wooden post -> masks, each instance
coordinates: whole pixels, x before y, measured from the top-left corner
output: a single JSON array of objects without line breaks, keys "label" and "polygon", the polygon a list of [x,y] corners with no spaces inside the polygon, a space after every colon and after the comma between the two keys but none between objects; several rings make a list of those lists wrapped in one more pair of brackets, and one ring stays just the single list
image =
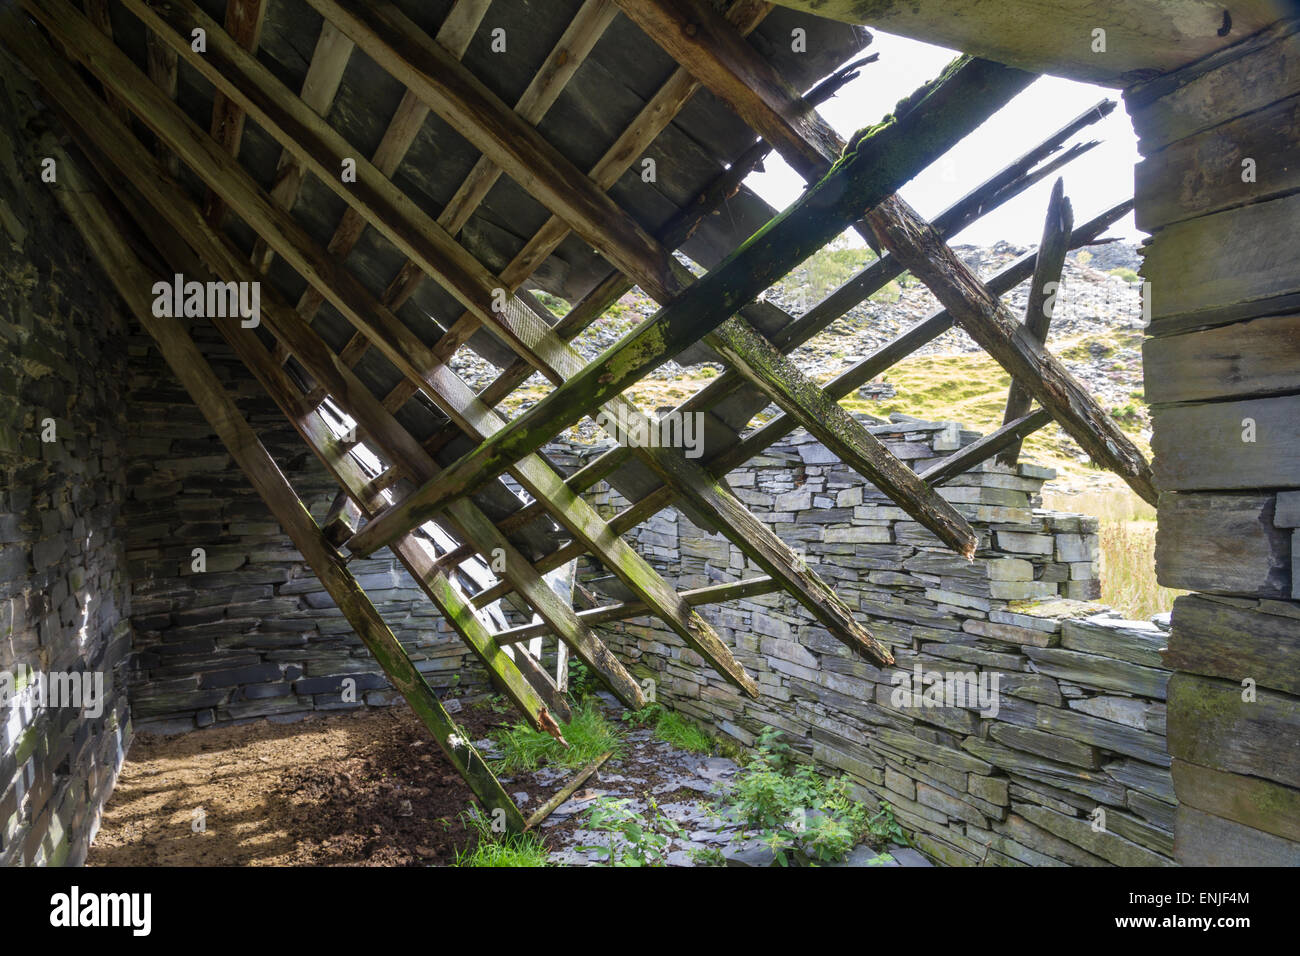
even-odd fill
[{"label": "wooden post", "polygon": [[[1051,193],[1043,232],[1026,306],[1024,327],[1029,336],[1041,346],[1046,343],[1073,226],[1072,206],[1063,191],[1063,180],[1058,178]],[[1003,424],[1008,425],[1028,414],[1033,399],[1024,387],[1013,378],[1009,389]],[[997,458],[1002,465],[1014,466],[1018,460],[1021,444],[1017,441],[1008,446]]]}]

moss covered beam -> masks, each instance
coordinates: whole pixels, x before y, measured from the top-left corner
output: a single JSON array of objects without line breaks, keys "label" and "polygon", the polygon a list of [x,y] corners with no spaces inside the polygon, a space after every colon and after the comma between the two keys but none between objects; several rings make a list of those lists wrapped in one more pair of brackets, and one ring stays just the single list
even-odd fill
[{"label": "moss covered beam", "polygon": [[710,272],[524,414],[453,464],[438,478],[398,504],[372,525],[370,544],[418,524],[529,453],[712,330],[793,267],[827,243],[850,222],[894,192],[917,169],[934,160],[1023,88],[1030,78],[1022,72],[984,61],[961,59],[903,105],[902,112],[857,135],[850,148],[825,177]]}]

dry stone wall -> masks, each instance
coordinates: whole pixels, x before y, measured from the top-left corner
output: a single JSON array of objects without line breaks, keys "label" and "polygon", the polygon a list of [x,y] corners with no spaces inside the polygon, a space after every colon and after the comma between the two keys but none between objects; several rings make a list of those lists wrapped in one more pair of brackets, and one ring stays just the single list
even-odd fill
[{"label": "dry stone wall", "polygon": [[[128,446],[132,462],[125,510],[135,639],[131,691],[132,712],[139,730],[174,732],[249,719],[296,720],[311,713],[390,705],[401,700],[369,653],[166,366],[151,340],[139,328],[131,341]],[[481,687],[486,678],[477,663],[397,560],[387,549],[349,566],[433,689],[452,694]],[[196,324],[192,331],[269,451],[319,521],[324,519],[338,487],[212,330]],[[202,570],[196,570],[196,549],[202,549]]]},{"label": "dry stone wall", "polygon": [[[1024,463],[1012,471],[988,464],[943,486],[940,492],[972,522],[982,541],[973,563],[958,557],[801,431],[727,478],[736,493],[823,576],[893,650],[897,666],[884,669],[851,654],[788,596],[778,593],[703,610],[761,685],[762,695],[752,702],[712,675],[700,658],[651,620],[635,620],[604,628],[611,646],[644,679],[652,679],[660,702],[698,719],[742,746],[751,745],[765,725],[776,728],[823,769],[846,773],[864,799],[887,801],[923,853],[950,864],[1160,865],[1171,862],[1174,801],[1165,737],[1166,670],[1160,655],[1167,633],[1154,622],[1127,621],[1097,603],[1097,519],[1035,510],[1040,488],[1053,472]],[[671,509],[634,531],[639,549],[681,590],[760,574],[725,537],[702,530]],[[977,436],[956,426],[907,420],[870,428],[898,455],[919,468],[940,459]],[[625,504],[604,484],[591,492],[600,509],[612,512]],[[599,569],[585,575],[591,588],[602,587]],[[570,466],[583,455],[569,447]]]},{"label": "dry stone wall", "polygon": [[117,298],[62,215],[43,174],[41,142],[49,133],[25,83],[6,71],[0,74],[0,866],[81,863],[98,825],[100,809],[113,786],[130,737],[125,668],[130,646],[129,601],[124,556],[126,323],[116,308]]}]

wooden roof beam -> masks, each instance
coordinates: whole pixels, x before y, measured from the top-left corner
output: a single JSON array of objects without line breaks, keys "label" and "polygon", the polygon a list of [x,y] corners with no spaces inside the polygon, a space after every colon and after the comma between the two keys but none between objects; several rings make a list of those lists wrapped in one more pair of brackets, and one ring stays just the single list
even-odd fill
[{"label": "wooden roof beam", "polygon": [[[946,309],[942,309],[902,333],[861,362],[842,373],[826,386],[825,393],[833,399],[840,399],[953,327],[953,321]],[[800,422],[783,413],[752,432],[737,443],[707,458],[707,467],[713,475],[722,476],[743,464],[798,427]],[[671,504],[673,495],[671,488],[663,486],[609,519],[611,530],[621,535]],[[1070,249],[1090,244],[1111,225],[1132,210],[1132,200],[1125,200],[1072,232]],[[989,281],[988,288],[997,295],[1004,294],[1031,276],[1037,259],[1037,251],[1028,253],[1007,266]],[[623,461],[623,449],[613,449],[571,476],[568,483],[576,491],[581,491],[603,478]],[[534,562],[540,571],[561,565],[582,551],[569,544]],[[502,523],[503,529],[514,530],[516,523],[539,514],[530,506]],[[501,585],[474,597],[476,605],[490,603],[504,593]]]},{"label": "wooden roof beam", "polygon": [[[1069,200],[1065,197],[1063,180],[1058,178],[1051,193],[1036,263],[1027,300],[1023,326],[1033,340],[1041,346],[1045,346],[1058,293],[1073,224],[1073,211]],[[1009,425],[1029,413],[1032,400],[1027,390],[1014,377],[1009,387],[1003,425]],[[1016,441],[1003,450],[998,459],[1000,463],[1010,467],[1016,464],[1022,446]]]},{"label": "wooden roof beam", "polygon": [[[525,120],[535,125],[546,113],[589,54],[617,12],[611,0],[586,0],[550,53],[541,68],[516,104],[515,109]],[[501,170],[485,156],[481,156],[436,220],[451,236],[457,235],[484,200],[501,175]],[[415,260],[409,258],[385,291],[382,300],[389,308],[396,310],[413,294],[427,275]],[[400,407],[413,393],[410,383],[399,383],[384,401],[389,408]],[[473,317],[473,331],[481,325],[471,309],[464,314]],[[471,334],[465,334],[456,345],[469,341]],[[408,89],[407,96],[419,101]]]},{"label": "wooden roof beam", "polygon": [[337,24],[358,45],[532,195],[567,220],[584,239],[603,251],[619,268],[638,279],[646,289],[665,288],[672,282],[674,260],[642,227],[598,189],[533,128],[492,94],[475,76],[389,2],[360,4],[357,0],[307,0],[321,15]]},{"label": "wooden roof beam", "polygon": [[[684,591],[681,596],[693,606],[718,604],[782,590],[781,584],[768,576],[759,576],[753,578]],[[579,619],[592,626],[644,616],[648,613],[646,607],[638,602],[620,602],[579,612]],[[495,634],[494,639],[500,644],[518,644],[547,633],[545,625],[531,624],[509,629]]]},{"label": "wooden roof beam", "polygon": [[[132,213],[144,232],[166,250],[171,270],[201,277],[209,272],[191,245],[248,282],[253,274],[224,237],[218,237],[180,188],[172,184],[122,125],[104,124],[95,115],[94,98],[71,76],[38,72],[37,76],[76,130],[95,148],[89,152],[117,196],[136,196],[136,183],[146,184],[145,197],[131,204]],[[527,677],[538,689],[534,694],[518,673],[528,666],[522,659],[517,665],[497,654],[484,626],[472,614],[472,606],[446,581],[437,578],[431,557],[412,537],[395,544],[394,552],[533,727],[559,736],[558,728],[546,709],[567,720],[568,705],[541,668],[532,668]],[[334,439],[325,423],[297,398],[291,381],[248,331],[237,327],[235,319],[212,321],[338,480],[356,492],[355,500],[368,516],[387,503],[375,492],[367,490],[368,482],[353,457],[344,452],[345,444]],[[544,601],[539,613],[549,621],[545,602],[552,602],[572,618],[572,610],[558,600],[522,558],[515,567],[536,576]],[[151,203],[160,202],[173,213],[188,207],[186,238],[182,238],[171,222],[152,208]],[[144,179],[128,179],[105,159],[128,160],[128,168],[142,172]],[[266,301],[268,320],[289,312],[272,292]],[[58,70],[54,58],[45,61],[35,54],[42,69]],[[532,596],[528,581],[520,581],[520,594]],[[31,49],[40,50],[39,35],[32,31]]]},{"label": "wooden roof beam", "polygon": [[[922,279],[975,339],[1015,377],[1030,374],[1047,375],[1050,383],[1020,381],[1023,388],[1034,387],[1034,395],[1097,461],[1119,474],[1143,499],[1154,502],[1155,492],[1148,463],[1115,423],[1050,355],[1033,356],[1028,343],[1009,338],[1013,330],[997,317],[1006,312],[951,251],[940,235],[900,198],[892,195],[869,210],[868,220],[879,239],[910,272]],[[656,29],[651,35],[775,146],[796,169],[816,173],[834,161],[837,138],[832,129],[781,83],[774,70],[700,0],[617,0],[626,12]]]},{"label": "wooden roof beam", "polygon": [[56,193],[111,281],[159,347],[162,354],[260,496],[393,683],[431,733],[440,748],[489,811],[501,810],[509,830],[522,831],[524,818],[480,754],[448,714],[339,555],[329,543],[183,327],[172,319],[153,316],[151,290],[154,277],[127,245],[112,218],[89,192],[61,188]]},{"label": "wooden roof beam", "polygon": [[1118,474],[1144,500],[1154,505],[1157,498],[1152,471],[1141,453],[1107,413],[1051,354],[1045,351],[1003,305],[917,214],[901,206],[888,210],[878,207],[868,215],[883,244],[916,276],[925,283],[971,337],[1002,365],[1056,420],[1093,459]]},{"label": "wooden roof beam", "polygon": [[712,329],[791,268],[834,237],[846,224],[893,192],[916,166],[937,157],[1026,84],[1027,74],[983,61],[964,61],[927,89],[908,110],[861,136],[827,177],[813,187],[707,275],[530,409],[449,467],[442,475],[396,506],[369,527],[372,542],[417,524],[523,455],[533,452],[559,431],[609,399]]},{"label": "wooden roof beam", "polygon": [[[344,183],[334,188],[376,226],[469,303],[516,349],[558,383],[582,370],[583,360],[535,316],[514,302],[504,315],[489,310],[497,282],[372,168],[358,161],[358,183],[372,188],[363,199]],[[299,102],[281,93],[265,70],[240,51],[189,0],[178,0],[157,15],[145,0],[125,1],[197,68],[253,113],[264,127],[308,162],[326,170],[337,166],[347,147],[339,137]],[[667,482],[710,517],[769,573],[778,576],[809,609],[851,647],[885,660],[889,655],[854,618],[850,609],[761,521],[678,450],[656,447],[638,450]],[[601,541],[602,522],[547,469],[533,467],[529,476],[549,489],[537,497],[565,503],[556,517],[603,557],[623,545]],[[681,631],[704,644],[711,658],[728,665],[724,646],[692,625],[685,605],[660,604],[675,618]],[[366,555],[399,536],[381,542],[367,527],[347,542],[350,551]],[[195,26],[209,31],[208,53],[194,55],[184,40]],[[609,409],[618,420],[640,415],[618,395],[609,397]],[[441,366],[448,357],[435,346],[426,367]],[[733,675],[747,690],[752,685],[737,664]],[[404,328],[388,322],[394,335],[410,339]],[[929,504],[925,515],[942,510],[942,504]],[[636,553],[629,548],[624,556],[624,568]],[[421,234],[434,237],[433,243],[420,243]],[[464,406],[448,414],[465,414]]]},{"label": "wooden roof beam", "polygon": [[[945,235],[954,234],[1016,196],[1069,161],[1096,145],[1096,141],[1074,146],[1037,168],[1036,164],[1060,150],[1061,144],[1077,131],[1106,116],[1117,104],[1104,99],[952,204],[935,218],[934,225]],[[905,270],[887,253],[858,273],[772,337],[772,342],[782,354],[794,350]],[[616,270],[587,297],[593,302],[582,301],[554,327],[566,339],[571,327],[582,328],[601,311],[610,296],[616,298],[632,286]],[[565,479],[579,493],[610,474],[631,456],[630,449],[616,446]],[[729,370],[675,408],[676,412],[707,410],[737,390],[745,381],[737,372]],[[675,235],[672,229],[688,230],[712,208],[707,196],[726,193],[728,182],[739,183],[746,171],[737,170],[735,180],[725,173],[694,204],[665,229],[664,236]],[[534,370],[521,359],[479,395],[493,405]],[[545,512],[535,503],[503,520],[502,529],[516,530]],[[431,450],[443,447],[457,432],[445,428],[431,437],[425,446]],[[770,147],[761,139],[747,155],[763,156]],[[667,245],[678,244],[666,237]]]},{"label": "wooden roof beam", "polygon": [[[428,115],[428,107],[408,90],[404,94],[371,158],[372,165],[385,177],[391,177],[405,156]],[[464,55],[492,0],[457,0],[437,31],[436,40],[457,60]],[[326,247],[341,259],[345,259],[360,238],[365,228],[365,221],[353,207],[348,206]],[[325,300],[314,287],[309,286],[300,297],[297,308],[306,321],[310,322]],[[361,342],[354,340],[342,354],[354,366],[364,352]],[[326,20],[332,30],[337,31],[338,27]]]},{"label": "wooden roof beam", "polygon": [[[161,98],[116,48],[106,49],[86,28],[85,22],[62,0],[33,0],[32,9],[86,62],[94,64],[130,105],[151,116],[153,125],[209,185],[217,186],[234,209],[262,235],[270,237],[279,255],[324,290],[344,315],[386,343],[387,354],[406,374],[417,375],[415,363],[428,350],[389,312],[376,304],[350,274],[334,265],[283,210],[276,209],[229,156],[189,122],[174,104]],[[671,627],[680,628],[739,675],[736,680],[749,679],[703,620],[696,620],[667,584],[623,540],[611,535],[585,500],[578,507],[554,506],[562,519],[581,528],[590,547],[613,570],[628,577],[629,586],[666,617]],[[101,129],[96,145],[122,169],[148,169],[151,165],[125,130]],[[479,424],[493,425],[487,409],[473,407],[473,394],[451,371],[439,366],[427,379],[431,392],[449,391]],[[539,459],[521,462],[517,474],[536,499],[547,500],[547,488],[564,483]],[[164,199],[158,208],[190,243],[202,243],[205,233],[182,208]],[[249,281],[256,278],[250,263],[226,254],[214,270],[223,276],[238,275]],[[368,391],[357,385],[337,385],[340,400],[355,403],[351,410],[364,417]],[[616,685],[632,707],[644,703],[639,688],[629,679]],[[296,317],[281,324],[281,337],[309,328]],[[527,575],[532,569],[521,556],[506,565],[511,574]],[[404,430],[396,427],[387,433],[390,441],[407,441],[424,454]],[[528,597],[547,602],[554,594],[543,583]],[[305,357],[319,340],[303,335],[297,346]],[[326,375],[331,361],[324,355],[312,364],[317,375]],[[497,534],[489,519],[483,517],[484,533]],[[209,246],[214,256],[224,246]],[[156,188],[165,192],[161,176]],[[268,313],[268,326],[275,314]]]},{"label": "wooden roof beam", "polygon": [[[354,47],[352,41],[325,20],[320,33],[299,95],[303,102],[323,117],[327,114],[336,94]],[[270,192],[273,201],[282,209],[292,210],[307,172],[306,168],[289,149],[283,149],[277,165],[275,180]],[[263,238],[257,236],[251,258],[258,270],[265,273],[270,267],[274,254]]]},{"label": "wooden roof beam", "polygon": [[[226,0],[225,31],[250,54],[255,51],[259,42],[266,11],[265,0]],[[243,110],[218,89],[214,96],[211,121],[211,136],[237,158],[241,146],[245,115]],[[218,195],[209,190],[205,204],[205,214],[214,225],[220,226],[226,211]],[[167,50],[173,75],[176,69],[176,53]]]},{"label": "wooden roof beam", "polygon": [[[434,401],[480,442],[505,424],[399,320],[371,297],[356,279],[316,245],[300,226],[266,197],[243,169],[207,138],[194,135],[193,126],[177,107],[137,80],[138,72],[119,50],[83,29],[84,20],[62,0],[23,0],[38,18],[68,42],[69,49],[127,100],[210,186],[216,187],[250,226],[269,240],[283,258],[331,301],[351,323],[363,330],[401,372],[419,382]],[[611,533],[592,507],[565,487],[562,479],[536,455],[516,461],[513,473],[535,498],[547,501],[555,517],[605,563],[681,637],[727,679],[753,697],[759,689],[718,636],[626,542]],[[188,24],[203,25],[209,32],[208,55],[199,66],[218,79],[224,75],[212,64],[235,65],[241,77],[255,76],[260,67],[242,50],[222,38],[220,29],[189,3],[178,0],[166,10],[167,21],[138,0],[124,0],[179,48],[189,34]],[[288,113],[318,135],[322,153],[338,140],[332,130],[321,130],[322,121],[289,95],[280,106],[282,120]],[[250,81],[246,89],[229,87],[272,130],[285,134],[264,112],[275,108],[262,102],[259,85]],[[490,299],[491,286],[461,274],[458,288]],[[384,178],[371,176],[366,181],[375,184],[374,203],[396,191]],[[296,145],[309,165],[320,160],[287,135],[283,143]],[[447,239],[459,259],[469,259],[473,269],[484,271],[463,249]],[[411,205],[400,193],[391,200],[398,205]],[[358,160],[358,186],[367,164]],[[413,249],[418,236],[403,239]]]}]

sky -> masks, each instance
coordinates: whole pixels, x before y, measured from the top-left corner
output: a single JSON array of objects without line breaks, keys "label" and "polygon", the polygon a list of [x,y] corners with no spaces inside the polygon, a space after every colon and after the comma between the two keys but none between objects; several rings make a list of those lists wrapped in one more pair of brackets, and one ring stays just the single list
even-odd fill
[{"label": "sky", "polygon": [[[901,196],[928,219],[1103,98],[1119,99],[1117,90],[1044,75],[900,191]],[[846,141],[857,129],[878,122],[902,98],[935,76],[956,56],[954,51],[872,29],[873,41],[864,53],[879,53],[879,60],[862,68],[860,75],[817,109]],[[1076,135],[1069,143],[1098,139],[1103,143],[1058,171],[1074,209],[1074,220],[1078,225],[1133,194],[1133,165],[1139,160],[1136,137],[1121,103],[1109,116]],[[990,245],[1001,239],[1024,247],[1038,243],[1054,176],[1048,177],[954,237],[951,242]],[[781,210],[802,193],[804,181],[773,152],[765,162],[765,172],[751,174],[745,182],[773,206]],[[1135,227],[1131,213],[1105,234],[1135,240],[1146,236]],[[857,245],[863,241],[852,232],[845,234]]]}]

